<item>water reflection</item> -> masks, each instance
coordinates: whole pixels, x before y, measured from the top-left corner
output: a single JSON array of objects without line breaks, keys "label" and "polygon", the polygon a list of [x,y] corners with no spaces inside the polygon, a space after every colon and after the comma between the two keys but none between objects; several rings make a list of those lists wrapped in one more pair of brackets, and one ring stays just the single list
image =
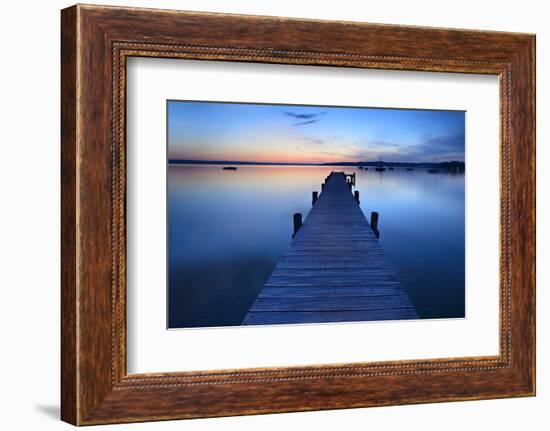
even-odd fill
[{"label": "water reflection", "polygon": [[333,169],[357,173],[357,188],[361,194],[361,208],[367,216],[372,211],[379,211],[380,241],[421,317],[464,317],[464,175],[430,174],[423,170],[407,171],[401,168],[383,172],[350,168],[286,166],[239,166],[237,171],[222,170],[222,166],[188,165],[170,165],[168,174],[169,278],[169,326],[173,328],[239,325],[279,259],[289,244],[292,232],[292,214],[299,211],[306,216],[311,206],[311,191],[321,191],[320,183]]}]

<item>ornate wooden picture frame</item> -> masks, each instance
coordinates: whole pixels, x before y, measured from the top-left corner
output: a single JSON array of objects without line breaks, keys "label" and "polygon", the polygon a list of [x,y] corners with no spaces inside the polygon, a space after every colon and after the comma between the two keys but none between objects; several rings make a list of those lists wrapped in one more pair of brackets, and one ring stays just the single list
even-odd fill
[{"label": "ornate wooden picture frame", "polygon": [[[62,49],[62,204],[62,385],[61,414],[63,421],[80,425],[360,407],[525,396],[535,395],[535,35],[337,22],[79,5],[62,11],[61,43]],[[501,218],[500,224],[500,354],[496,356],[254,369],[146,374],[126,373],[126,277],[125,242],[126,60],[132,56],[303,65],[324,65],[360,68],[490,74],[500,77]]]}]

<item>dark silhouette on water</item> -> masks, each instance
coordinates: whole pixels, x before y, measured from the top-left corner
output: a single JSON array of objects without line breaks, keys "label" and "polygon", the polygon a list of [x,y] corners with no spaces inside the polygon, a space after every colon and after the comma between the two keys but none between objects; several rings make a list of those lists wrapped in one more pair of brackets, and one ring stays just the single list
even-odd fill
[{"label": "dark silhouette on water", "polygon": [[236,171],[237,169],[237,167],[230,166],[227,166],[222,168],[224,170],[229,170]]}]

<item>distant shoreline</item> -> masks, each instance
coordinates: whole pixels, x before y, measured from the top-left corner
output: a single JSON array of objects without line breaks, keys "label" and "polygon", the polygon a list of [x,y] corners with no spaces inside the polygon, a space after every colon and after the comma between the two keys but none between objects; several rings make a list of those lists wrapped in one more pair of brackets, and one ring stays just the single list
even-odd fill
[{"label": "distant shoreline", "polygon": [[192,160],[170,159],[167,164],[176,165],[217,165],[250,166],[312,166],[321,167],[326,166],[361,167],[382,167],[439,168],[465,169],[465,163],[461,161],[431,162],[395,162],[373,161],[343,162],[319,163],[320,164],[310,163],[288,163],[266,162],[227,161],[212,161]]}]

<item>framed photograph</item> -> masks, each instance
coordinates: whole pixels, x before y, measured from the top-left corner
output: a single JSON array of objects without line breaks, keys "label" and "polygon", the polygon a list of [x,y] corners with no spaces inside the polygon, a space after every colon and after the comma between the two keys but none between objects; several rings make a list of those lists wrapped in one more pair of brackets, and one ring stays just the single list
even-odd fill
[{"label": "framed photograph", "polygon": [[82,425],[528,396],[535,395],[535,35],[523,34],[81,5],[62,10],[62,347],[62,420]]}]

